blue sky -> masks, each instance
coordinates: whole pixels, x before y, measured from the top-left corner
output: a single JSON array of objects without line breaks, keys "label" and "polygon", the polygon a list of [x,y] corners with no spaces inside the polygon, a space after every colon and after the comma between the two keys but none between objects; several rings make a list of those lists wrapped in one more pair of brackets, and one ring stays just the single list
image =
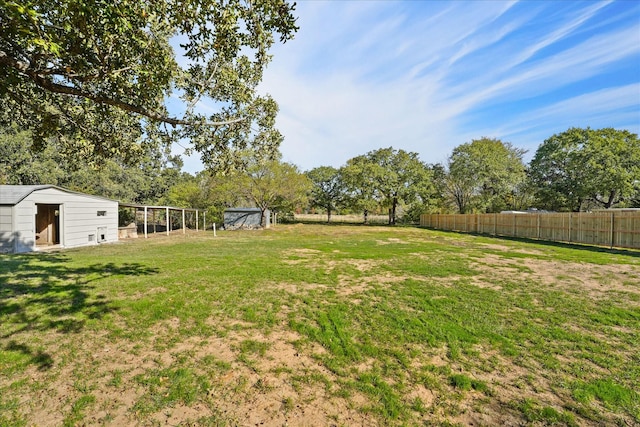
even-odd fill
[{"label": "blue sky", "polygon": [[[325,165],[339,167],[351,158],[379,148],[390,147],[416,152],[427,163],[445,162],[454,147],[484,136],[497,138],[529,151],[524,159],[528,161],[545,138],[573,127],[614,127],[640,133],[640,1],[429,1],[301,0],[297,6],[299,31],[294,40],[275,47],[260,90],[273,96],[280,106],[277,126],[285,138],[281,146],[282,158],[306,170]],[[185,161],[185,170],[194,172],[202,168],[194,157]]]}]

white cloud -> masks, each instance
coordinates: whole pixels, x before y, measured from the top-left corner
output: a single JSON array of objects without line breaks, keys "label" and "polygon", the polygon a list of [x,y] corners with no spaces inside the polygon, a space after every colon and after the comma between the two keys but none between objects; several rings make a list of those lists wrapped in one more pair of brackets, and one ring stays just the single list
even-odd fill
[{"label": "white cloud", "polygon": [[640,110],[638,106],[640,99],[640,82],[628,85],[604,89],[576,96],[531,110],[514,117],[512,122],[499,127],[481,130],[482,134],[503,139],[511,142],[518,146],[529,150],[528,157],[532,156],[539,145],[547,138],[554,134],[565,131],[571,127],[586,127],[599,128],[612,127],[629,130],[635,133],[640,133]]},{"label": "white cloud", "polygon": [[596,35],[575,46],[553,55],[510,71],[507,77],[501,79],[488,70],[487,75],[461,84],[451,95],[450,99],[452,107],[460,112],[466,111],[487,101],[511,101],[533,96],[551,91],[569,83],[579,81],[599,74],[610,64],[640,53],[640,44],[637,39],[638,28],[628,27],[606,35]]},{"label": "white cloud", "polygon": [[547,32],[542,39],[526,47],[520,52],[516,52],[509,66],[513,67],[524,62],[545,48],[552,45],[566,37],[581,27],[585,23],[597,14],[603,8],[614,0],[607,0],[609,1],[598,2],[588,6],[584,11],[579,11],[575,17],[567,22],[563,22],[560,27]]}]

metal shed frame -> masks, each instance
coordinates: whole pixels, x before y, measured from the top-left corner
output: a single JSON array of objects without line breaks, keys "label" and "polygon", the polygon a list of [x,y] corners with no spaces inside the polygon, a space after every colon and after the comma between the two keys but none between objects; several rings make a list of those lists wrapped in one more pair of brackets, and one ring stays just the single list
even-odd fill
[{"label": "metal shed frame", "polygon": [[181,212],[183,234],[186,234],[186,212],[195,212],[196,218],[196,231],[198,231],[199,219],[199,213],[203,212],[203,230],[206,230],[206,210],[191,208],[183,208],[168,206],[146,205],[141,204],[119,203],[119,207],[135,209],[135,212],[142,211],[144,212],[144,222],[143,226],[144,230],[144,237],[148,239],[148,218],[149,212],[162,211],[165,213],[167,220],[166,235],[170,235],[171,229],[170,212],[175,211]]}]

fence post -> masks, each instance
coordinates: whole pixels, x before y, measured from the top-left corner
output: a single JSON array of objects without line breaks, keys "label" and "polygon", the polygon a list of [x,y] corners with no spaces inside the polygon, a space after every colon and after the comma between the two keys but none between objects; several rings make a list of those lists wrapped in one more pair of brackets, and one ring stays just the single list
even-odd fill
[{"label": "fence post", "polygon": [[166,235],[169,236],[170,232],[170,225],[171,225],[169,213],[169,209],[167,206],[166,211]]},{"label": "fence post", "polygon": [[614,245],[615,234],[614,225],[614,211],[611,211],[610,225],[611,233],[611,243],[610,248],[613,249]]},{"label": "fence post", "polygon": [[514,237],[518,236],[516,234],[517,229],[516,220],[516,215],[518,214],[513,214],[513,229],[512,234],[513,232],[513,237]]},{"label": "fence post", "polygon": [[185,215],[185,211],[186,210],[182,209],[182,222],[183,234],[186,234],[186,228]]},{"label": "fence post", "polygon": [[572,212],[569,213],[568,222],[568,242],[571,243],[572,239]]},{"label": "fence post", "polygon": [[541,214],[536,214],[537,218],[537,237],[538,241],[540,239],[540,235],[541,219]]},{"label": "fence post", "polygon": [[147,232],[148,222],[148,213],[147,206],[144,206],[144,235],[145,239],[148,238]]},{"label": "fence post", "polygon": [[498,235],[497,234],[497,225],[498,215],[496,212],[494,215],[494,236]]}]

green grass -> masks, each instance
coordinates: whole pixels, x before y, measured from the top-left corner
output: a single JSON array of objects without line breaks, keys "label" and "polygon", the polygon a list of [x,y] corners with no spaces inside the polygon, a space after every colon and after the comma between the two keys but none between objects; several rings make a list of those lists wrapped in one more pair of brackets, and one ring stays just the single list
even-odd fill
[{"label": "green grass", "polygon": [[[220,232],[217,238],[207,234],[159,238],[55,253],[0,256],[0,426],[38,424],[34,416],[42,406],[64,417],[57,422],[67,425],[90,423],[93,415],[143,424],[161,423],[173,416],[175,408],[199,408],[178,421],[200,425],[240,424],[257,395],[271,400],[278,411],[264,414],[275,418],[280,411],[295,419],[310,399],[333,399],[368,423],[400,425],[485,423],[511,417],[523,424],[563,425],[640,424],[640,355],[640,253],[537,242],[506,240],[404,227],[292,225],[261,232]],[[348,423],[338,414],[327,413],[325,423]],[[284,345],[290,351],[280,360],[276,350]],[[283,387],[295,396],[278,394]]]},{"label": "green grass", "polygon": [[63,425],[66,427],[72,427],[78,424],[83,418],[85,413],[89,407],[95,403],[95,396],[91,395],[83,395],[71,404],[71,410],[69,414],[64,418]]}]

